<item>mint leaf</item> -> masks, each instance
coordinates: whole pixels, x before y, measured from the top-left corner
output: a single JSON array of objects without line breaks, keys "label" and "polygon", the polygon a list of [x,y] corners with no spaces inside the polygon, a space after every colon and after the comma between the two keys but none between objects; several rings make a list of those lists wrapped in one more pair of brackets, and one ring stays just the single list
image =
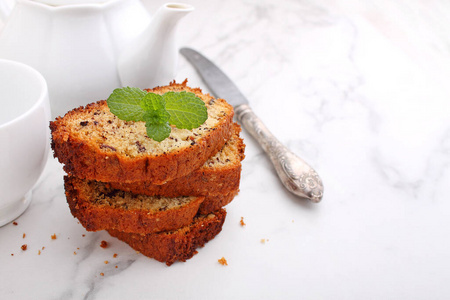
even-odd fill
[{"label": "mint leaf", "polygon": [[146,123],[146,130],[148,136],[156,141],[160,142],[169,136],[171,131],[171,128],[168,122],[170,118],[170,114],[166,111],[165,106],[165,101],[162,96],[157,94],[151,93],[147,93],[143,98],[140,103],[141,107],[145,110],[143,117],[143,119]]},{"label": "mint leaf", "polygon": [[165,101],[162,95],[151,93],[146,93],[146,94],[140,101],[140,107],[146,111],[150,110],[165,109]]},{"label": "mint leaf", "polygon": [[170,117],[169,113],[165,110],[165,102],[164,98],[160,95],[152,93],[147,93],[141,101],[140,103],[141,107],[145,110],[145,115],[144,113],[143,119],[146,123],[155,124],[162,124],[168,122]]},{"label": "mint leaf", "polygon": [[145,121],[147,135],[156,141],[160,142],[169,136],[171,131],[171,124],[181,129],[192,129],[198,127],[205,122],[208,117],[205,103],[193,93],[184,92],[168,92],[162,95],[152,93],[148,93],[138,88],[128,87],[119,89],[115,89],[106,101],[110,111],[120,119],[127,121]]},{"label": "mint leaf", "polygon": [[163,97],[166,103],[165,107],[167,111],[170,115],[169,123],[181,129],[192,129],[198,127],[205,122],[208,117],[207,113],[207,109],[203,101],[200,99],[193,93],[182,91],[184,92],[168,92],[163,95]]},{"label": "mint leaf", "polygon": [[154,110],[148,111],[144,114],[143,118],[146,123],[151,124],[163,124],[169,121],[170,117],[169,113],[164,109],[157,109],[159,110]]},{"label": "mint leaf", "polygon": [[146,123],[146,131],[148,136],[154,140],[160,142],[169,137],[170,136],[171,128],[168,122],[167,122],[160,124]]},{"label": "mint leaf", "polygon": [[147,93],[139,88],[127,87],[122,88],[114,90],[107,100],[108,108],[109,106],[110,111],[120,119],[127,121],[142,121],[143,116],[145,111],[140,104],[141,100]]}]

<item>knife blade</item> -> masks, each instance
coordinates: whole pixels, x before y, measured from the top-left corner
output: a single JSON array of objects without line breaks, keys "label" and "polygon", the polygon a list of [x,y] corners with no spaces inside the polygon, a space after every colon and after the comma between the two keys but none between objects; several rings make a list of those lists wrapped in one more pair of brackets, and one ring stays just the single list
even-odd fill
[{"label": "knife blade", "polygon": [[238,88],[226,74],[210,60],[195,50],[190,48],[181,48],[180,53],[192,64],[203,80],[208,88],[215,97],[224,99],[234,107],[236,119],[257,141],[270,158],[281,181],[288,191],[299,197],[308,199],[316,204],[321,201],[323,196],[323,183],[316,171],[302,159],[289,150],[279,141],[274,136],[252,110],[246,97],[242,94]]}]

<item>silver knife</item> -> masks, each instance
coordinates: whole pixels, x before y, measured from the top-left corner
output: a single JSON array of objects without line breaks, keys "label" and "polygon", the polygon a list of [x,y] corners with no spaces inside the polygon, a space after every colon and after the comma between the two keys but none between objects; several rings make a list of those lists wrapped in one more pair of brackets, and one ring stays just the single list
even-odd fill
[{"label": "silver knife", "polygon": [[323,183],[316,171],[303,160],[294,154],[277,140],[250,108],[248,100],[246,98],[224,72],[219,69],[214,63],[195,50],[188,48],[183,48],[179,51],[196,69],[209,89],[216,97],[224,99],[234,107],[236,118],[243,126],[258,142],[270,158],[281,181],[286,188],[294,194],[302,198],[306,198],[316,203],[320,202],[323,196]]}]

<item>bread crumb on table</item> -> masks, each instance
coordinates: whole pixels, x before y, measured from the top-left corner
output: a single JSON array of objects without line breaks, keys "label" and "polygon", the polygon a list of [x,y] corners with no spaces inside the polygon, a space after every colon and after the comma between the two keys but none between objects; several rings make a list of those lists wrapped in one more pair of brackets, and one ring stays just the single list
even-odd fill
[{"label": "bread crumb on table", "polygon": [[113,258],[115,258],[119,255],[117,253],[114,253]]},{"label": "bread crumb on table", "polygon": [[18,224],[15,220],[12,224],[16,226],[18,225]]},{"label": "bread crumb on table", "polygon": [[106,241],[102,240],[100,244],[100,247],[105,248],[109,247],[108,246],[108,243]]},{"label": "bread crumb on table", "polygon": [[218,260],[218,261],[221,265],[226,266],[224,265],[228,266],[227,260],[223,257]]},{"label": "bread crumb on table", "polygon": [[54,240],[58,239],[57,238],[56,234],[52,234],[54,235],[51,235],[51,239]]},{"label": "bread crumb on table", "polygon": [[24,232],[22,238],[25,238],[26,236],[26,234]]},{"label": "bread crumb on table", "polygon": [[103,271],[102,273],[100,273],[101,276],[105,276],[104,275]]},{"label": "bread crumb on table", "polygon": [[247,224],[245,224],[243,219],[245,218],[241,217],[240,224],[241,226],[245,226]]},{"label": "bread crumb on table", "polygon": [[21,248],[23,251],[27,250],[27,244],[23,244],[21,247]]},{"label": "bread crumb on table", "polygon": [[260,239],[261,243],[265,244],[266,240],[268,243],[269,239],[261,239],[261,241]]}]

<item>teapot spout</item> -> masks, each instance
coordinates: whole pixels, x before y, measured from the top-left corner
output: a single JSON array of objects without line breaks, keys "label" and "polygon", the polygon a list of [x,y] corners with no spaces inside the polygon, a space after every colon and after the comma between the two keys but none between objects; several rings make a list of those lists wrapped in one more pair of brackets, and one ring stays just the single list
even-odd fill
[{"label": "teapot spout", "polygon": [[120,54],[118,61],[118,72],[122,86],[129,86],[143,88],[151,88],[158,85],[166,84],[174,79],[178,60],[178,51],[176,43],[176,26],[179,20],[194,9],[193,6],[185,4],[172,4],[164,4],[156,13],[148,26],[141,35],[129,44]]}]

